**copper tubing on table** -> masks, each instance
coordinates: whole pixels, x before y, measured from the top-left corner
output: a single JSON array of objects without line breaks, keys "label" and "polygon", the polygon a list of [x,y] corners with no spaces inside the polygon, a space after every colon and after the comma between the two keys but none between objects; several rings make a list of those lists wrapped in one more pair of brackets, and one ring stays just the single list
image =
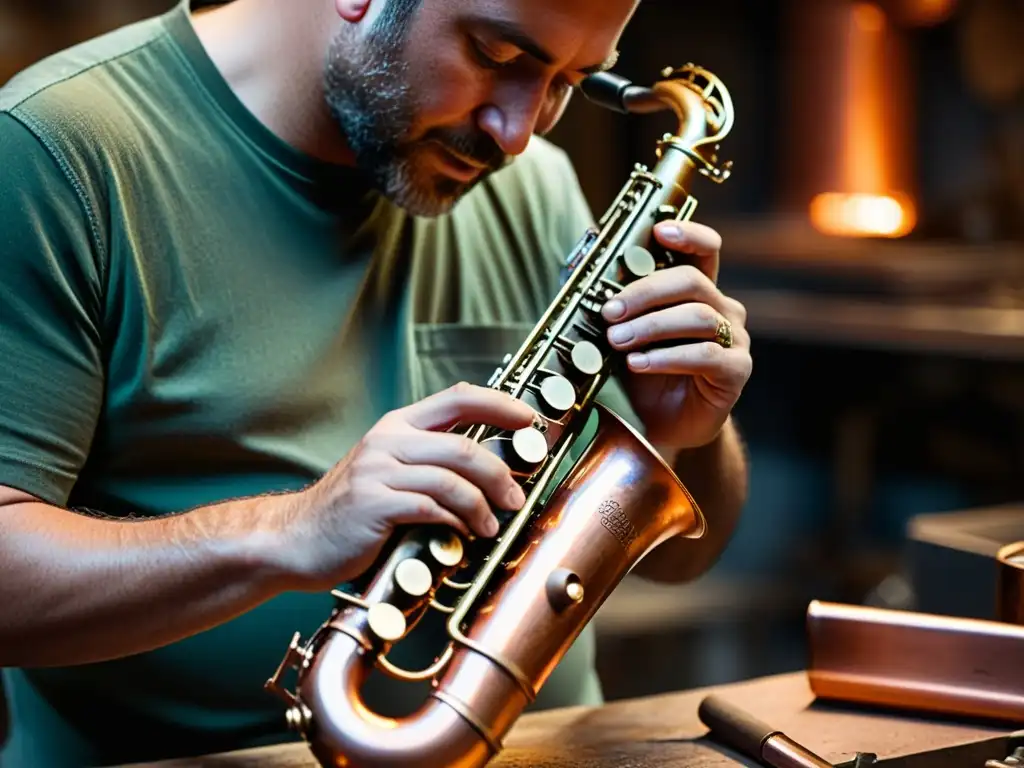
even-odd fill
[{"label": "copper tubing on table", "polygon": [[1024,722],[1024,689],[1020,684],[1024,661],[1024,627],[1007,623],[815,601],[811,602],[806,615],[809,650],[808,681],[813,692],[822,699],[949,715],[987,718],[1018,723]]}]

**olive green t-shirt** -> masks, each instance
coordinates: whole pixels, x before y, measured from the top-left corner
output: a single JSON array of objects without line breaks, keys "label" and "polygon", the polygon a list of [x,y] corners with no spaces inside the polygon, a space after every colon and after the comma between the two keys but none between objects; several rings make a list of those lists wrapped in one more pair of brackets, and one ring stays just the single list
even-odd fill
[{"label": "olive green t-shirt", "polygon": [[[381,198],[357,171],[319,163],[280,141],[245,109],[203,51],[183,2],[167,14],[119,30],[36,64],[0,90],[0,361],[0,481],[62,507],[120,517],[164,515],[243,496],[303,488],[323,474],[386,412],[463,379],[483,383],[505,353],[514,351],[556,292],[560,265],[591,219],[566,154],[538,137],[516,162],[473,190],[448,216],[416,220]],[[328,594],[286,594],[233,621],[159,650],[113,661],[60,669],[5,670],[14,731],[0,759],[5,768],[101,765],[222,751],[289,739],[282,705],[262,689],[298,629],[307,638],[329,615],[333,600]],[[590,631],[582,636],[543,689],[537,707],[600,702]],[[383,711],[407,712],[424,692],[376,679],[368,698]],[[410,664],[430,660],[435,645],[405,649]],[[605,399],[624,412],[620,389]],[[152,605],[152,611],[174,612],[175,604]]]}]

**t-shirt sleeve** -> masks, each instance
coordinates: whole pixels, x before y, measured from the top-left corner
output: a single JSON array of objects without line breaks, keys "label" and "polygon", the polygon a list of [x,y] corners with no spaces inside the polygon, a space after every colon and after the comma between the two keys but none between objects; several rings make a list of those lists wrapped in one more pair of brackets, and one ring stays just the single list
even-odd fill
[{"label": "t-shirt sleeve", "polygon": [[41,141],[10,113],[0,113],[0,163],[4,182],[0,190],[0,420],[0,485],[11,486],[57,506],[64,506],[88,454],[102,405],[104,378],[101,344],[103,279],[88,214],[71,181]]},{"label": "t-shirt sleeve", "polygon": [[[574,168],[569,157],[563,150],[559,150],[555,176],[557,180],[556,194],[560,204],[557,209],[560,213],[554,222],[557,229],[557,240],[561,246],[559,269],[563,266],[566,259],[589,227],[595,226],[596,220],[587,201]],[[635,413],[619,379],[613,377],[603,386],[596,400],[628,422],[641,433],[645,432],[643,425]]]}]

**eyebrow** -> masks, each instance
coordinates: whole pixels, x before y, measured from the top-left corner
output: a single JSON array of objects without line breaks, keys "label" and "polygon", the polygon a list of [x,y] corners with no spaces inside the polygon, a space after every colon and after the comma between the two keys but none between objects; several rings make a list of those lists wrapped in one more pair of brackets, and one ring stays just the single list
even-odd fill
[{"label": "eyebrow", "polygon": [[[521,28],[513,23],[505,21],[480,17],[473,20],[473,25],[485,28],[505,42],[516,46],[529,55],[546,65],[552,65],[555,58]],[[573,70],[586,75],[590,75],[610,70],[618,62],[619,52],[615,51],[602,63]]]}]

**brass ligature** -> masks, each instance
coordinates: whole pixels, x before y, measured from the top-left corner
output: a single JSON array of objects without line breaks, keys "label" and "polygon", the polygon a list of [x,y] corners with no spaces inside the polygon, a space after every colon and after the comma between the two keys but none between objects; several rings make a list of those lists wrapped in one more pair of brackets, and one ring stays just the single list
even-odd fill
[{"label": "brass ligature", "polygon": [[[677,130],[661,138],[653,171],[639,164],[596,227],[589,228],[567,259],[568,271],[563,287],[516,353],[507,356],[488,384],[529,402],[542,417],[535,426],[511,434],[481,425],[464,432],[504,457],[528,497],[520,512],[498,515],[503,524],[496,540],[467,539],[447,527],[417,527],[399,532],[360,596],[336,590],[337,608],[305,645],[297,632],[278,670],[265,686],[287,702],[287,717],[323,766],[479,768],[501,750],[504,737],[608,595],[646,554],[671,537],[702,538],[707,523],[690,494],[649,443],[594,398],[620,362],[606,339],[600,308],[627,284],[682,259],[653,244],[652,227],[663,219],[689,220],[698,204],[688,191],[696,174],[720,183],[729,177],[730,164],[718,162],[719,142],[731,132],[734,116],[729,90],[712,73],[692,64],[664,71],[652,87],[641,87],[608,72],[587,79],[581,89],[590,100],[621,113],[644,114],[670,109],[678,120]],[[433,681],[432,691],[418,712],[404,719],[385,718],[368,709],[361,698],[361,687],[374,667],[402,681]],[[447,613],[448,646],[428,669],[403,670],[387,659],[390,648],[413,630],[426,611]],[[295,693],[286,689],[281,678],[291,667],[298,671]],[[589,421],[593,436],[578,441]]]}]

